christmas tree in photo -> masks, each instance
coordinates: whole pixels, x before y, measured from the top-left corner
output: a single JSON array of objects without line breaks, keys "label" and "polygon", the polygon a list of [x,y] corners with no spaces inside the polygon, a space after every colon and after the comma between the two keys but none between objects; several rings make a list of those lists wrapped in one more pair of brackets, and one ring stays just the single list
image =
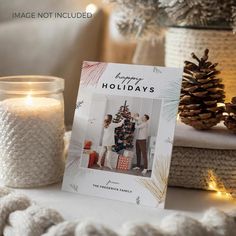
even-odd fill
[{"label": "christmas tree in photo", "polygon": [[132,120],[131,113],[129,110],[129,106],[127,105],[127,101],[125,101],[124,105],[120,106],[120,108],[118,112],[113,120],[114,123],[119,123],[124,117],[124,124],[121,126],[115,129],[115,142],[114,149],[117,153],[118,152],[125,149],[132,149],[133,147],[134,134],[135,126],[134,122]]}]

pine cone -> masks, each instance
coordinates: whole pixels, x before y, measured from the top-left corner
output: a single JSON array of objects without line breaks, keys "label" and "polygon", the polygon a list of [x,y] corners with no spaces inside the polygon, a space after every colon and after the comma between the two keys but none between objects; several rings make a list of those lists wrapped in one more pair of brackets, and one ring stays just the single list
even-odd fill
[{"label": "pine cone", "polygon": [[180,104],[179,108],[181,121],[186,124],[192,126],[196,129],[209,129],[214,126],[218,124],[223,118],[224,107],[219,107],[217,103],[223,103],[225,98],[224,91],[224,86],[221,79],[217,77],[220,72],[216,69],[217,63],[213,63],[208,60],[208,55],[209,51],[207,48],[202,58],[200,59],[192,52],[192,58],[196,60],[197,64],[189,61],[185,61],[183,80],[181,94]]},{"label": "pine cone", "polygon": [[227,128],[231,131],[236,134],[236,97],[233,97],[231,103],[226,103],[226,112],[228,113],[226,117],[225,116],[225,120],[224,123]]}]

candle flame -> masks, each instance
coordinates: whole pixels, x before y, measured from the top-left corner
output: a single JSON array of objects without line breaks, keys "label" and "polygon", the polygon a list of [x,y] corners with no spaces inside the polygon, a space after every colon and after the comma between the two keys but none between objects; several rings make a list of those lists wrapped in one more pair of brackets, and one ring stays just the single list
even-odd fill
[{"label": "candle flame", "polygon": [[33,105],[33,101],[32,98],[31,93],[29,93],[26,98],[26,103],[28,106],[32,106]]}]

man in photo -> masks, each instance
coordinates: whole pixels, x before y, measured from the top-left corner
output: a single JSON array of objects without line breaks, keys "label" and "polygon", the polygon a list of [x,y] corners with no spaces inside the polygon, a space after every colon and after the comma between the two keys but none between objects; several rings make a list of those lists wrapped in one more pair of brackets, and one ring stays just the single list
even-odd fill
[{"label": "man in photo", "polygon": [[147,147],[148,129],[148,125],[149,117],[146,113],[141,119],[137,116],[133,117],[137,120],[137,123],[135,127],[136,131],[136,150],[137,162],[137,166],[133,169],[135,170],[139,170],[141,167],[141,157],[143,158],[144,166],[142,173],[144,175],[146,174],[148,169],[147,151]]}]

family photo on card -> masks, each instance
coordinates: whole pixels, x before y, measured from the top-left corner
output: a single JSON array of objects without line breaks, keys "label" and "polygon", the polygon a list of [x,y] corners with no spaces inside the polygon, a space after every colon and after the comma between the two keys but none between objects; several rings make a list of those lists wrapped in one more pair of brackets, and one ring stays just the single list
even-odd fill
[{"label": "family photo on card", "polygon": [[95,94],[93,96],[93,103],[91,104],[89,122],[85,139],[83,152],[81,156],[80,166],[82,167],[128,174],[150,177],[153,163],[155,145],[155,141],[157,133],[161,104],[161,100],[157,100],[145,98],[131,97],[125,97],[109,95]]},{"label": "family photo on card", "polygon": [[151,66],[117,64],[113,63],[91,62],[83,62],[83,64],[72,132],[62,189],[66,191],[129,202],[139,205],[158,207],[164,208],[170,166],[174,132],[179,100],[182,75],[182,69]]}]

